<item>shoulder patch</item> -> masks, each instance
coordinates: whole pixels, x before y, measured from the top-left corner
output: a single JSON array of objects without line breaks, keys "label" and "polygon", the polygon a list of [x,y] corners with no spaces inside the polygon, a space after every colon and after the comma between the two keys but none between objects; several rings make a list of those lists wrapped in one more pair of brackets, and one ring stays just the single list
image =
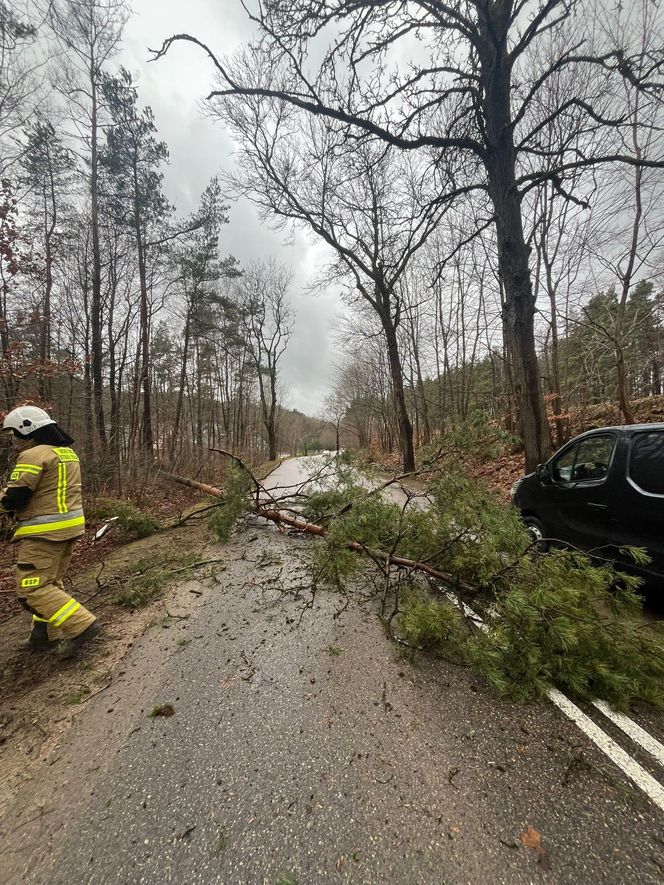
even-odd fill
[{"label": "shoulder patch", "polygon": [[70,448],[66,447],[53,447],[53,452],[57,455],[61,462],[78,462],[79,458],[77,454]]}]

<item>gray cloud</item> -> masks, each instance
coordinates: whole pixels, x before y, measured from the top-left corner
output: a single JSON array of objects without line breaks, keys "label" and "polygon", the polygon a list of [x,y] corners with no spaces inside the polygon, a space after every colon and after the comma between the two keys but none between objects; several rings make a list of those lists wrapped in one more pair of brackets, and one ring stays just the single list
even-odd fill
[{"label": "gray cloud", "polygon": [[[206,41],[214,51],[222,55],[231,52],[252,34],[252,27],[238,0],[190,0],[185,4],[171,0],[134,0],[134,13],[125,30],[124,47],[119,60],[133,72],[139,83],[141,102],[152,106],[160,135],[170,149],[170,163],[165,172],[166,192],[181,214],[193,210],[210,177],[233,166],[234,145],[220,124],[205,115],[203,100],[213,81],[213,67],[200,50],[183,44],[173,47],[166,59],[150,64],[148,48],[158,48],[164,39],[172,34],[186,31]],[[230,205],[230,222],[221,235],[221,254],[232,254],[242,263],[272,256],[293,268],[292,306],[295,316],[294,334],[283,362],[282,382],[286,392],[286,404],[309,414],[317,414],[329,390],[334,364],[332,329],[343,310],[338,294],[332,291],[316,295],[305,292],[306,288],[327,256],[322,244],[312,243],[300,230],[291,238],[261,223],[253,206],[245,200]]]}]

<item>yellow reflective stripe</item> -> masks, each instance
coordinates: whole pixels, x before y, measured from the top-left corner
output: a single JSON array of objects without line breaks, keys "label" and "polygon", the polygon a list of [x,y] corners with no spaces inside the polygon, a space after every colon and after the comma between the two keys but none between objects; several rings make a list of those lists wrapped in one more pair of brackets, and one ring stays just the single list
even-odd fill
[{"label": "yellow reflective stripe", "polygon": [[15,464],[15,471],[30,473],[34,475],[38,475],[44,469],[35,465],[25,464]]},{"label": "yellow reflective stripe", "polygon": [[49,620],[52,625],[57,626],[61,625],[65,621],[74,614],[77,610],[81,608],[81,604],[74,599],[70,599],[67,603],[58,610]]},{"label": "yellow reflective stripe", "polygon": [[45,623],[49,623],[49,619],[42,618],[38,616],[33,614],[32,618],[33,622]]},{"label": "yellow reflective stripe", "polygon": [[14,534],[14,538],[29,535],[52,532],[84,524],[85,520],[85,516],[81,516],[57,522],[53,522],[36,525],[19,527]]},{"label": "yellow reflective stripe", "polygon": [[81,604],[72,599],[71,601],[59,617],[55,616],[51,619],[52,626],[59,626],[63,623],[77,611],[81,608]]},{"label": "yellow reflective stripe", "polygon": [[67,481],[66,464],[63,462],[58,462],[58,476],[57,495],[58,513],[64,513],[68,512],[66,501]]},{"label": "yellow reflective stripe", "polygon": [[67,610],[76,602],[72,597],[67,602],[56,611],[49,619],[50,622],[53,623],[57,620],[64,614],[66,614]]}]

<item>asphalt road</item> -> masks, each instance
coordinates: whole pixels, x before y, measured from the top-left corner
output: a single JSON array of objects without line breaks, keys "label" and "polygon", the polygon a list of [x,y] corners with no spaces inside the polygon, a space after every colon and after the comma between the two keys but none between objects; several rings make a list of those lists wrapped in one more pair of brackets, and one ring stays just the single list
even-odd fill
[{"label": "asphalt road", "polygon": [[[112,686],[85,705],[72,732],[45,766],[43,778],[25,789],[14,807],[15,829],[4,834],[11,844],[1,856],[0,881],[8,883],[324,883],[647,883],[664,881],[664,814],[554,705],[518,706],[497,699],[470,670],[442,662],[408,663],[384,636],[372,602],[320,592],[311,605],[302,564],[315,540],[286,538],[271,527],[251,526],[221,551],[228,567],[212,582],[183,588],[169,625],[155,626],[133,647]],[[630,754],[656,776],[658,767],[649,754],[630,744]],[[297,480],[297,462],[272,480],[275,485]],[[173,716],[150,718],[150,711],[158,704],[171,704]],[[602,729],[627,744],[620,732],[604,719]],[[648,728],[661,738],[659,717],[650,717]]]}]

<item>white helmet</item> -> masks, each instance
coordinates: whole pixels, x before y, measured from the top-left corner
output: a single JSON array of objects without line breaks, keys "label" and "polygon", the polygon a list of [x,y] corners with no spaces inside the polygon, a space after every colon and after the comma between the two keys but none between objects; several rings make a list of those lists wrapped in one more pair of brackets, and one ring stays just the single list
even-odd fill
[{"label": "white helmet", "polygon": [[55,420],[50,417],[46,411],[40,408],[32,406],[23,406],[14,409],[7,414],[4,420],[2,427],[2,431],[15,431],[22,436],[27,436],[42,427],[56,424]]}]

